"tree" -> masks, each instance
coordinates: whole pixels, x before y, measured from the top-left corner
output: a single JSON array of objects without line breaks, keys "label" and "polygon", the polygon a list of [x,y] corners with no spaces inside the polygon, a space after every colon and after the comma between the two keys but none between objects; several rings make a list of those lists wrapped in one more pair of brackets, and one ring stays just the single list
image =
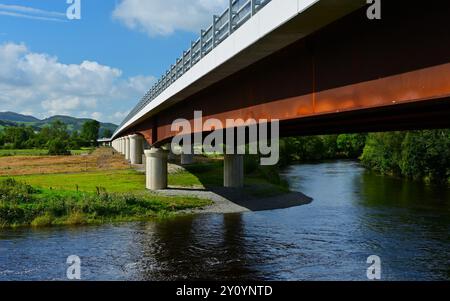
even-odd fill
[{"label": "tree", "polygon": [[100,124],[98,121],[92,120],[91,121],[87,121],[83,124],[81,132],[81,136],[83,140],[84,140],[91,145],[95,145],[98,139],[99,134]]},{"label": "tree", "polygon": [[18,149],[22,149],[30,146],[28,142],[36,135],[31,127],[19,126],[17,127],[9,127],[5,128],[3,135],[3,144],[10,144],[11,149],[12,148]]},{"label": "tree", "polygon": [[337,142],[336,140],[338,151],[346,157],[351,158],[358,158],[362,154],[366,141],[366,134],[342,134],[337,137]]},{"label": "tree", "polygon": [[402,144],[402,158],[400,163],[400,167],[403,175],[407,177],[419,179],[426,179],[435,182],[446,182],[449,176],[450,164],[450,130],[428,130],[424,131],[420,131],[408,132]]},{"label": "tree", "polygon": [[53,156],[54,155],[70,155],[70,152],[68,142],[59,138],[55,138],[55,139],[49,141],[48,146],[48,154]]},{"label": "tree", "polygon": [[402,149],[402,143],[406,133],[404,132],[392,132],[388,133],[376,133],[368,135],[365,148],[361,157],[361,160],[364,166],[386,174],[395,174],[400,175],[401,173],[400,165]]},{"label": "tree", "polygon": [[111,138],[113,134],[113,133],[110,129],[106,128],[107,129],[104,129],[102,134],[102,138]]},{"label": "tree", "polygon": [[5,139],[4,132],[0,130],[0,148],[3,147],[4,147],[5,141]]},{"label": "tree", "polygon": [[58,138],[62,140],[67,140],[69,139],[69,135],[67,127],[67,125],[63,122],[59,120],[54,120],[50,125],[43,128],[40,133],[41,139],[47,143],[50,141]]},{"label": "tree", "polygon": [[80,136],[79,132],[77,131],[73,131],[70,137],[69,141],[69,145],[70,149],[76,150],[74,149],[80,149],[80,148],[83,144],[83,140]]}]

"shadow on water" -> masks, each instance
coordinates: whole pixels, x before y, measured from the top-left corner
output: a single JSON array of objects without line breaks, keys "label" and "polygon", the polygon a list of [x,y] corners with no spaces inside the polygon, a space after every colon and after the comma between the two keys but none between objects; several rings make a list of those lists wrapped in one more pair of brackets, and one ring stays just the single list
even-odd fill
[{"label": "shadow on water", "polygon": [[[145,268],[139,271],[138,279],[147,280],[210,280],[215,279],[220,280],[243,279],[250,278],[255,273],[246,261],[246,251],[244,239],[245,235],[243,222],[239,213],[229,215],[214,215],[205,219],[201,218],[183,217],[173,221],[160,223],[153,225],[151,230],[148,234],[144,233],[139,244],[145,260],[139,264]],[[204,227],[206,222],[209,227]]]},{"label": "shadow on water", "polygon": [[387,206],[408,208],[422,210],[439,210],[450,211],[450,188],[446,185],[439,185],[427,184],[417,181],[402,179],[394,177],[379,175],[369,171],[364,171],[361,176],[355,179],[355,187],[361,187],[361,202],[369,206]]}]

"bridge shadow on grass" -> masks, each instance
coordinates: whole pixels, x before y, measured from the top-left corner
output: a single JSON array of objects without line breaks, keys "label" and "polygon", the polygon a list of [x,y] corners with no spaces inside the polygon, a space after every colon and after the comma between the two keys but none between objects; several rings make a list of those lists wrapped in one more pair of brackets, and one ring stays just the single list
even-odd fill
[{"label": "bridge shadow on grass", "polygon": [[287,188],[281,185],[270,184],[263,176],[257,172],[245,175],[245,186],[241,189],[227,188],[223,187],[223,161],[218,161],[210,163],[199,163],[183,167],[180,171],[169,175],[169,189],[159,192],[164,194],[190,196],[211,199],[215,204],[205,211],[221,213],[225,213],[282,209],[294,207],[308,204],[312,202],[311,198],[299,192],[292,192]]}]

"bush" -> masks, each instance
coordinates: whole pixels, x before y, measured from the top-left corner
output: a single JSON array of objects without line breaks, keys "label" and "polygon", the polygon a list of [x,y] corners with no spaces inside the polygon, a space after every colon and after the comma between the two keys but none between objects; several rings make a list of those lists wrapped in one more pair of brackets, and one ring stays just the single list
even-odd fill
[{"label": "bush", "polygon": [[62,139],[56,138],[56,139],[49,141],[48,146],[49,151],[48,152],[49,155],[70,155],[70,152],[68,143]]}]

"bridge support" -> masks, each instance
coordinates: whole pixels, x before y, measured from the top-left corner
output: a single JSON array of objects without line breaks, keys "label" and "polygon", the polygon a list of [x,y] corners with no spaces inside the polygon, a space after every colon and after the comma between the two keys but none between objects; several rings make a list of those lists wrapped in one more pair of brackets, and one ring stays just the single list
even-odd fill
[{"label": "bridge support", "polygon": [[189,165],[194,163],[194,147],[195,146],[191,145],[191,153],[189,154],[181,154],[181,165]]},{"label": "bridge support", "polygon": [[125,159],[128,161],[130,161],[130,136],[127,136],[123,139],[125,139]]},{"label": "bridge support", "polygon": [[134,135],[129,136],[130,140],[130,160],[131,164],[142,164],[143,146],[143,140],[142,136],[136,134]]},{"label": "bridge support", "polygon": [[162,149],[158,148],[153,148],[150,150],[145,150],[146,162],[146,188],[150,190],[157,190],[166,189],[168,185],[168,163],[167,165],[168,152]]},{"label": "bridge support", "polygon": [[244,185],[244,155],[225,155],[224,160],[224,187],[231,188],[242,188]]}]

